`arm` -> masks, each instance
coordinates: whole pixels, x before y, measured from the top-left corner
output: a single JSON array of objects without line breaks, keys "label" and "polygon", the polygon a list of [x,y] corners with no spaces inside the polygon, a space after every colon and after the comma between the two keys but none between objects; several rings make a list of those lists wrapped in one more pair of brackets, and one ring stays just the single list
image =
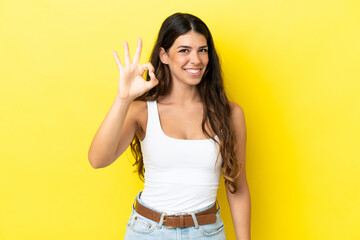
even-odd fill
[{"label": "arm", "polygon": [[246,177],[245,159],[246,143],[246,130],[244,113],[241,107],[235,103],[231,103],[232,111],[231,119],[234,129],[236,137],[236,141],[235,151],[237,159],[242,166],[240,176],[236,180],[238,185],[238,189],[236,193],[232,194],[228,189],[226,189],[228,201],[231,213],[233,223],[237,240],[250,240],[250,226],[251,208],[250,193]]},{"label": "arm", "polygon": [[95,135],[90,147],[88,154],[88,158],[90,163],[93,168],[101,168],[105,167],[109,165],[115,161],[117,157],[116,151],[118,147],[124,150],[130,143],[137,127],[137,123],[133,116],[132,111],[128,111],[130,107],[131,101],[122,100],[117,95],[108,113],[99,128]]},{"label": "arm", "polygon": [[[141,39],[139,38],[137,49],[132,63],[130,60],[129,48],[127,42],[124,42],[125,62],[123,66],[115,50],[113,53],[120,73],[119,80],[119,91],[107,115],[98,130],[91,144],[88,154],[88,158],[91,165],[96,168],[106,167],[116,160],[125,150],[129,145],[138,128],[139,130],[137,118],[137,103],[132,101],[159,83],[154,74],[154,67],[149,63],[139,65],[142,43]],[[150,80],[146,82],[143,76],[144,72],[149,70]]]}]

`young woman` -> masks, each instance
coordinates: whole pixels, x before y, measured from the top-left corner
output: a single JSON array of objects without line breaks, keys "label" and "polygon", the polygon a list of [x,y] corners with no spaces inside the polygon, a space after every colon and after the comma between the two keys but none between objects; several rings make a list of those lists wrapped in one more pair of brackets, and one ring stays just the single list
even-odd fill
[{"label": "young woman", "polygon": [[[250,240],[250,196],[246,176],[245,165],[246,131],[244,113],[240,106],[228,100],[224,91],[220,63],[210,31],[202,20],[190,14],[177,13],[170,16],[163,22],[149,62],[139,66],[142,43],[140,38],[133,60],[131,61],[128,44],[124,41],[125,63],[121,62],[116,52],[113,53],[120,72],[118,93],[108,113],[97,132],[89,149],[89,161],[94,168],[100,168],[110,165],[130,146],[136,160],[137,171],[140,177],[145,179],[144,189],[136,196],[124,239],[225,239],[224,225],[219,214],[219,205],[216,199],[221,173],[225,179],[227,196],[237,240]],[[142,76],[148,71],[146,81]]]}]

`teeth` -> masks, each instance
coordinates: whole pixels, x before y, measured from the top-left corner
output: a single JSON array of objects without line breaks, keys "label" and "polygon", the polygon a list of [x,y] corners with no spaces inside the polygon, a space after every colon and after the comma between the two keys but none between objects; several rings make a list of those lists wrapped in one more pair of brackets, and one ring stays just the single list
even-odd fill
[{"label": "teeth", "polygon": [[185,70],[191,73],[197,73],[201,71],[198,69],[199,70],[187,69]]}]

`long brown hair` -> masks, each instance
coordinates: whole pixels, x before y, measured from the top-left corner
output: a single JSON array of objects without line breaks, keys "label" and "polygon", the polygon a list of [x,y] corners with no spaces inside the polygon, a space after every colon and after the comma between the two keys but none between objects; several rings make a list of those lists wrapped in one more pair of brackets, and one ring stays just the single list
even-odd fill
[{"label": "long brown hair", "polygon": [[[225,179],[225,183],[231,193],[237,192],[237,184],[235,179],[240,175],[240,166],[235,155],[235,150],[236,140],[230,118],[231,111],[228,99],[224,91],[222,73],[219,58],[216,52],[212,36],[206,24],[199,18],[190,14],[176,13],[166,18],[159,31],[157,40],[151,54],[150,61],[155,69],[155,75],[159,81],[159,84],[135,100],[149,101],[158,99],[159,96],[165,95],[169,92],[172,83],[170,70],[168,66],[160,61],[159,52],[160,47],[164,48],[167,52],[178,37],[192,30],[205,36],[207,40],[209,61],[201,81],[197,86],[204,107],[202,125],[202,130],[206,136],[217,142],[223,162],[222,165],[222,172]],[[144,180],[144,164],[139,137],[135,134],[133,140],[130,145],[132,153],[135,157],[135,161],[134,165],[137,165],[137,171],[141,180]],[[219,137],[219,142],[204,128],[207,121],[209,121],[212,131]],[[147,80],[150,80],[148,75]]]}]

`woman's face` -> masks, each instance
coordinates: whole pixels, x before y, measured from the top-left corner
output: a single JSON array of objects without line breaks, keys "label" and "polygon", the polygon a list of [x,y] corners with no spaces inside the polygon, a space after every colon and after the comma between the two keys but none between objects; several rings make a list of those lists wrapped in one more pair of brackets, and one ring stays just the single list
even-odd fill
[{"label": "woman's face", "polygon": [[191,30],[185,34],[179,36],[168,50],[167,53],[162,47],[159,53],[161,61],[169,66],[171,73],[172,81],[177,81],[189,85],[197,85],[201,80],[207,66],[209,60],[208,55],[208,51],[207,40],[202,34],[195,32]]}]

